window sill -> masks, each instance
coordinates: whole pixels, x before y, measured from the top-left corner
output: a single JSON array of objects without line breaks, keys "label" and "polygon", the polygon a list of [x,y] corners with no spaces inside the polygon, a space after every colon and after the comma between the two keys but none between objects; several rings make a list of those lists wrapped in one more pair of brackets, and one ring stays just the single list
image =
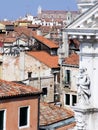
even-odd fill
[{"label": "window sill", "polygon": [[19,129],[29,128],[29,126],[27,125],[25,126],[19,126]]}]

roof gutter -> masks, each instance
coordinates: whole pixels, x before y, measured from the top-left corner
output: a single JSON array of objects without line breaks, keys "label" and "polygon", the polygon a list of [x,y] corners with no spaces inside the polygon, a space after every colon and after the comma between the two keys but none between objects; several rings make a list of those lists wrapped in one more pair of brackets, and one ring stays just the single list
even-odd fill
[{"label": "roof gutter", "polygon": [[70,117],[70,118],[64,120],[56,123],[45,126],[40,126],[41,129],[47,129],[45,130],[49,129],[47,130],[52,130],[62,127],[69,125],[73,123],[75,123],[75,118],[74,117]]}]

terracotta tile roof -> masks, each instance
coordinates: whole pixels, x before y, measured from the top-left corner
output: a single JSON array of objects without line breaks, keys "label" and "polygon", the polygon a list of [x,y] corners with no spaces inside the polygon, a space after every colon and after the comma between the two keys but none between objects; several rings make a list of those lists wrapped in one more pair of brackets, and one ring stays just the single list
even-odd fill
[{"label": "terracotta tile roof", "polygon": [[29,55],[32,56],[38,60],[51,68],[59,68],[58,63],[58,56],[52,56],[47,53],[48,52],[42,51],[36,51],[32,52],[34,51],[25,52]]},{"label": "terracotta tile roof", "polygon": [[[54,35],[56,34],[60,35],[58,33],[58,30],[62,28],[62,26],[52,26],[54,27],[46,26],[42,26],[39,28],[43,34],[49,34],[49,33]],[[56,42],[55,41],[55,43],[56,43]]]},{"label": "terracotta tile roof", "polygon": [[40,42],[44,44],[50,48],[57,48],[60,46],[56,45],[56,43],[50,40],[49,40],[46,38],[42,36],[40,36],[34,33],[32,30],[25,27],[17,27],[16,26],[15,31],[18,31],[16,32],[20,35],[23,33],[29,37],[31,36]]},{"label": "terracotta tile roof", "polygon": [[74,116],[73,110],[72,112],[69,108],[69,111],[68,108],[65,108],[57,106],[52,104],[44,103],[41,102],[40,105],[40,126],[44,126],[59,122],[65,120]]},{"label": "terracotta tile roof", "polygon": [[8,25],[13,25],[15,24],[11,21],[0,21],[1,24]]},{"label": "terracotta tile roof", "polygon": [[[69,12],[65,10],[42,10],[42,13],[49,14],[67,14]],[[72,13],[76,13],[77,15],[78,11],[71,11]]]},{"label": "terracotta tile roof", "polygon": [[75,65],[79,66],[79,55],[75,53],[72,53],[69,57],[65,58],[64,62],[62,63],[69,65]]},{"label": "terracotta tile roof", "polygon": [[5,37],[3,41],[5,43],[12,43],[16,41],[16,38],[10,37]]},{"label": "terracotta tile roof", "polygon": [[56,43],[52,42],[54,41],[48,40],[48,39],[44,37],[39,35],[33,34],[32,37],[33,37],[37,40],[44,44],[50,48],[59,48],[58,44],[57,46]]},{"label": "terracotta tile roof", "polygon": [[47,33],[51,32],[52,28],[53,27],[47,26],[41,26],[40,28],[41,32],[46,33]]},{"label": "terracotta tile roof", "polygon": [[33,24],[28,25],[29,28],[38,28],[42,25]]},{"label": "terracotta tile roof", "polygon": [[15,33],[16,31],[18,35],[24,34],[28,36],[28,37],[32,36],[32,29],[28,29],[27,27],[15,27],[14,29]]},{"label": "terracotta tile roof", "polygon": [[24,85],[22,84],[20,84],[8,81],[0,80],[0,99],[6,98],[11,97],[9,98],[13,97],[26,96],[27,95],[40,94],[41,92],[41,91],[33,87]]}]

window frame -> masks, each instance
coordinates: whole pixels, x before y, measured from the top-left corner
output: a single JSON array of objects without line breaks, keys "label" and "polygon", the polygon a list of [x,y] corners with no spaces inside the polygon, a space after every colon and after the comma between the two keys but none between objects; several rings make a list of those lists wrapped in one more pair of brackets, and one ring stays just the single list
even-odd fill
[{"label": "window frame", "polygon": [[4,116],[3,127],[4,127],[3,130],[6,130],[6,109],[0,109],[0,111],[4,111]]},{"label": "window frame", "polygon": [[[20,106],[18,109],[18,128],[20,129],[24,128],[28,128],[30,125],[30,106],[28,105],[26,106]],[[27,125],[21,126],[20,125],[20,108],[24,108],[27,107]]]},{"label": "window frame", "polygon": [[[77,102],[77,95],[75,94],[66,93],[65,92],[64,97],[64,106],[68,105],[66,106],[74,106],[73,103],[73,96],[76,96],[76,101],[75,105]],[[69,105],[67,104],[65,104],[66,102],[66,98],[67,100],[66,95],[69,95],[69,100],[70,98]]]},{"label": "window frame", "polygon": [[[75,105],[77,102],[77,95],[73,94],[71,95],[72,97],[72,106],[76,106]],[[74,96],[76,101],[75,103],[74,101]]]},{"label": "window frame", "polygon": [[65,84],[70,84],[71,82],[71,70],[67,69],[65,70],[65,74],[64,81],[65,79]]},{"label": "window frame", "polygon": [[[65,95],[64,100],[64,104],[68,106],[70,106],[71,102],[71,98],[70,94],[66,93],[65,93],[64,97]],[[69,102],[70,103],[66,104],[67,98],[67,94],[69,97]]]}]

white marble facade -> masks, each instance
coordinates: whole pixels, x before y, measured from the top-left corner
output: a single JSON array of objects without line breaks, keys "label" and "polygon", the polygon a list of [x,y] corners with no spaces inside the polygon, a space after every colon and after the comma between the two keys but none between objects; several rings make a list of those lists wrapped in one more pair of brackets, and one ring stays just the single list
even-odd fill
[{"label": "white marble facade", "polygon": [[[80,58],[79,64],[79,68],[86,68],[86,72],[89,77],[90,84],[89,91],[90,92],[86,91],[85,90],[85,93],[88,97],[88,103],[85,103],[85,99],[82,98],[80,93],[80,99],[81,99],[73,109],[74,109],[76,116],[75,115],[76,121],[76,126],[75,130],[98,130],[98,100],[97,102],[98,96],[98,21],[98,3],[96,3],[93,7],[86,12],[84,13],[79,17],[65,29],[64,30],[66,37],[77,38],[80,42],[80,50],[79,54]],[[89,93],[87,94],[86,92],[87,92]],[[83,82],[82,80],[82,82],[81,85]]]}]

